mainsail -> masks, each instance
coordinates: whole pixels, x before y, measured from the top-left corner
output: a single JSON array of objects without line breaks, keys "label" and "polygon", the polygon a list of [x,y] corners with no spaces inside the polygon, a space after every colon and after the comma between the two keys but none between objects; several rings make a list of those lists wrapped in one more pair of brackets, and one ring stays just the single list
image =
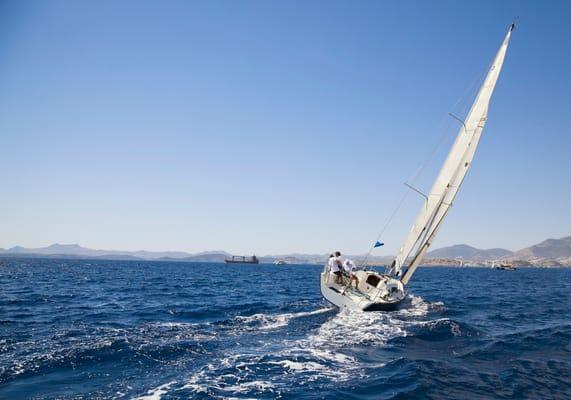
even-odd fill
[{"label": "mainsail", "polygon": [[[444,164],[441,169],[425,202],[401,249],[391,265],[390,274],[401,278],[402,284],[407,284],[431,244],[447,213],[465,177],[470,166],[480,139],[487,117],[489,103],[501,70],[511,35],[515,26],[512,23],[472,106],[460,130]],[[406,271],[402,275],[402,270],[407,259],[414,252]]]}]

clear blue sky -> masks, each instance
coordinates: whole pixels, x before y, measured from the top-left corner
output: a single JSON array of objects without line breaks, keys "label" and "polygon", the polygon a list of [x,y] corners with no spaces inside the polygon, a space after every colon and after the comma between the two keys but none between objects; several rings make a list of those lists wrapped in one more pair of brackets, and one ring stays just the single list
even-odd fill
[{"label": "clear blue sky", "polygon": [[[571,235],[571,84],[571,1],[396,2],[168,1],[1,1],[0,6],[0,123],[1,147],[0,247],[78,243],[92,248],[202,251],[220,249],[236,253],[326,252],[336,248],[351,253],[365,253],[406,190],[402,183],[411,177],[443,137],[444,142],[415,184],[427,191],[458,128],[446,113],[464,113],[513,16],[520,17],[492,103],[488,124],[469,176],[434,246],[456,244],[517,249],[547,238]],[[392,254],[398,249],[420,206],[422,198],[412,193],[382,239],[388,244],[378,254]]]}]

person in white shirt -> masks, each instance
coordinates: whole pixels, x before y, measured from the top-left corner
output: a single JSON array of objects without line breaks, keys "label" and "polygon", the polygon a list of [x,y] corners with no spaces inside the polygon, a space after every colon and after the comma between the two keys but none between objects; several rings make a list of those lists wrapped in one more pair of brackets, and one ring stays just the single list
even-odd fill
[{"label": "person in white shirt", "polygon": [[340,269],[342,268],[343,262],[341,258],[341,253],[338,251],[337,251],[333,254],[335,254],[335,258],[337,262]]},{"label": "person in white shirt", "polygon": [[349,276],[349,286],[351,286],[353,281],[355,282],[355,288],[358,288],[359,280],[355,273],[359,268],[357,267],[353,261],[349,259],[345,259],[344,263],[343,264],[343,268],[347,273]]},{"label": "person in white shirt", "polygon": [[341,264],[338,258],[332,254],[331,254],[329,259],[328,262],[329,269],[331,273],[331,274],[335,275],[335,282],[339,284],[343,283]]}]

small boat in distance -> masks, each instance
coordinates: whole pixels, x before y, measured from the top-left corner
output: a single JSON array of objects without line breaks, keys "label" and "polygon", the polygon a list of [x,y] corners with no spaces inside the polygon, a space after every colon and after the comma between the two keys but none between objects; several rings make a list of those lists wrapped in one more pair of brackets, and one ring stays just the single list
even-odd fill
[{"label": "small boat in distance", "polygon": [[513,264],[509,263],[502,262],[497,265],[495,265],[495,269],[513,271],[517,269]]},{"label": "small boat in distance", "polygon": [[278,265],[284,265],[288,263],[284,260],[275,260],[273,263],[273,264]]},{"label": "small boat in distance", "polygon": [[259,260],[254,254],[252,257],[242,256],[232,256],[229,258],[225,258],[225,263],[240,264],[259,264]]}]

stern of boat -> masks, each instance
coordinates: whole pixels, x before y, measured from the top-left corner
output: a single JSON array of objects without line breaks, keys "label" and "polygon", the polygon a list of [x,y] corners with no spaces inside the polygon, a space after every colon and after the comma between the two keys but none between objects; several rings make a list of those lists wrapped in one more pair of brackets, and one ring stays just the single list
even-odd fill
[{"label": "stern of boat", "polygon": [[359,280],[359,284],[357,288],[350,286],[348,278],[344,277],[343,284],[336,284],[335,275],[331,274],[326,267],[321,274],[320,284],[322,296],[328,301],[341,309],[351,309],[365,311],[389,311],[397,308],[405,297],[405,292],[404,287],[401,281],[372,271],[357,271],[355,274]]}]

